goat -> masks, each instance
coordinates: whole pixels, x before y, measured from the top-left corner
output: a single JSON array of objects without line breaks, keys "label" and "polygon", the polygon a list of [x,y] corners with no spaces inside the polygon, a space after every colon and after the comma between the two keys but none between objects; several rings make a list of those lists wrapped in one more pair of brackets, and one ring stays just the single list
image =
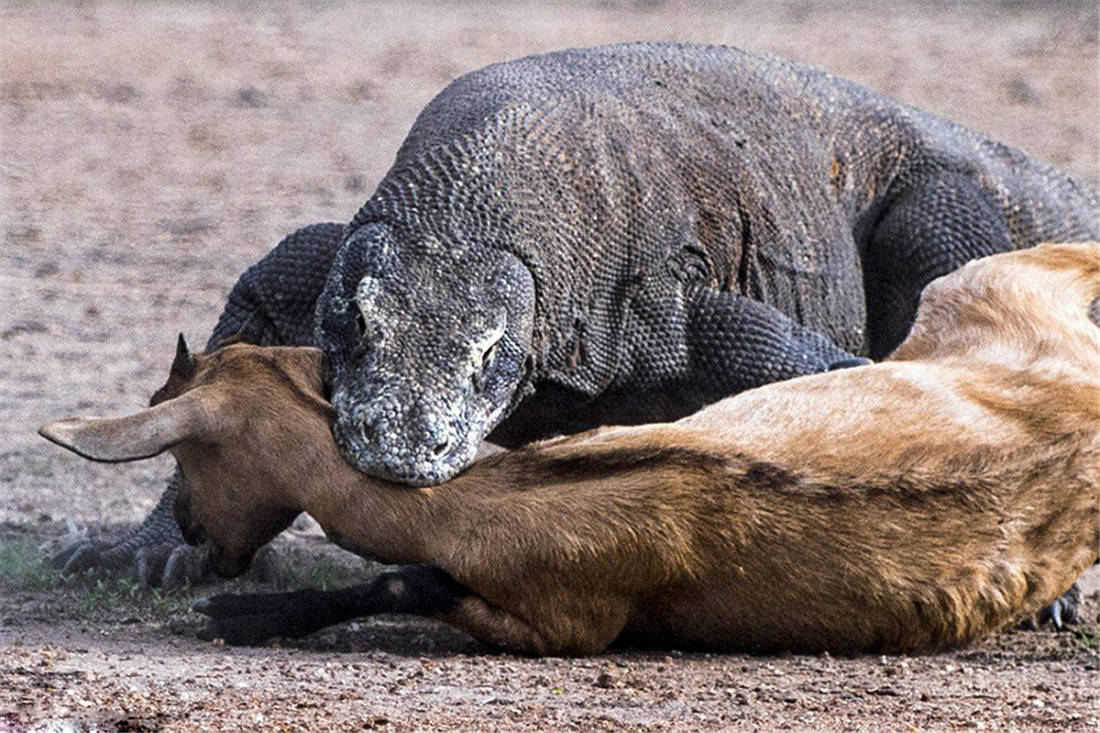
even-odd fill
[{"label": "goat", "polygon": [[193,357],[182,340],[168,381],[149,408],[127,418],[67,419],[42,427],[41,435],[94,461],[129,461],[171,450],[185,477],[175,512],[189,541],[210,538],[215,569],[228,577],[244,571],[256,551],[307,510],[336,543],[361,555],[403,567],[346,590],[215,596],[196,605],[209,619],[202,635],[238,644],[303,634],[354,617],[394,611],[438,618],[489,644],[533,655],[595,654],[617,641],[649,646],[717,649],[921,653],[959,646],[1034,612],[1061,595],[1098,556],[1100,525],[1100,331],[1087,315],[1100,293],[1100,244],[1047,245],[975,261],[927,286],[912,333],[887,362],[780,382],[731,397],[674,423],[599,429],[484,459],[447,484],[420,490],[362,475],[342,460],[329,431],[334,412],[323,396],[323,356],[317,349],[234,345]]}]

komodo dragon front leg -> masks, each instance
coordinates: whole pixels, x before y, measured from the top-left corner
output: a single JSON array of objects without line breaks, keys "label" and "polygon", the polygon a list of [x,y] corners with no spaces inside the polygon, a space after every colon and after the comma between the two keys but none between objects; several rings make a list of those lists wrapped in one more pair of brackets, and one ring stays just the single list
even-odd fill
[{"label": "komodo dragon front leg", "polygon": [[[626,312],[614,328],[620,345],[609,384],[595,395],[578,390],[571,384],[571,365],[542,376],[535,389],[488,437],[491,442],[511,448],[556,435],[572,433],[604,425],[661,422],[677,419],[733,394],[773,382],[871,362],[842,349],[828,337],[801,325],[776,308],[735,292],[717,291],[702,285],[684,285],[669,277],[661,277],[645,286],[626,304]],[[580,367],[589,351],[581,340],[576,347]]]},{"label": "komodo dragon front leg", "polygon": [[773,382],[828,370],[870,363],[869,359],[859,357],[842,349],[825,336],[801,325],[774,308],[739,294],[700,289],[689,299],[686,341],[691,375],[712,394],[728,395]]},{"label": "komodo dragon front leg", "polygon": [[661,282],[647,288],[631,301],[623,336],[624,352],[618,364],[616,382],[596,404],[617,405],[617,410],[607,406],[603,411],[604,422],[662,421],[690,413],[727,396],[766,384],[833,369],[868,364],[870,360],[845,351],[824,335],[802,325],[774,307],[735,292]]},{"label": "komodo dragon front leg", "polygon": [[[322,290],[333,259],[344,234],[344,224],[321,223],[302,228],[285,237],[272,251],[242,274],[230,293],[227,303],[207,343],[207,349],[232,338],[259,345],[312,345],[315,304]],[[168,587],[198,580],[206,574],[206,548],[186,545],[174,518],[173,510],[180,477],[178,468],[170,478],[163,494],[154,509],[133,534],[116,544],[87,540],[72,544],[54,557],[54,562],[65,574],[92,568],[100,570],[121,570],[133,562],[138,579],[144,584]]]}]

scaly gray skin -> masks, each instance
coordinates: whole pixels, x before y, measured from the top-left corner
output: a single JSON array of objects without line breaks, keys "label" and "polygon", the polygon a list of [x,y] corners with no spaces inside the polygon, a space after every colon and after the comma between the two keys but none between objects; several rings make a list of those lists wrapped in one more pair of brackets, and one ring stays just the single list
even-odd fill
[{"label": "scaly gray skin", "polygon": [[[775,380],[823,370],[858,353],[880,358],[905,337],[923,285],[973,258],[1042,241],[1100,238],[1100,196],[1097,191],[986,137],[800,64],[731,49],[673,44],[637,44],[566,51],[491,66],[453,81],[420,115],[379,188],[333,245],[335,256],[326,284],[312,280],[324,265],[303,274],[264,260],[256,266],[302,291],[318,292],[315,341],[328,354],[338,420],[335,437],[349,460],[362,470],[416,485],[439,483],[467,466],[483,437],[507,446],[602,424],[675,419],[729,394]],[[288,317],[299,324],[308,317],[305,307]]]}]

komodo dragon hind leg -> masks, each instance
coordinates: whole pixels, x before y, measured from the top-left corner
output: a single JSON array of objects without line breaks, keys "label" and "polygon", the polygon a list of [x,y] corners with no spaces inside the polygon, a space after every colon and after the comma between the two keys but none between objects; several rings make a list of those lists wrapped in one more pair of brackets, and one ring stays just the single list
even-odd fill
[{"label": "komodo dragon hind leg", "polygon": [[[243,273],[234,286],[221,316],[207,344],[209,350],[232,336],[257,345],[312,345],[313,314],[336,251],[343,238],[344,224],[322,223],[302,228],[285,237],[273,250]],[[118,572],[132,566],[140,583],[170,587],[201,580],[209,573],[207,547],[190,547],[185,543],[172,514],[180,476],[175,470],[155,508],[132,535],[115,545],[84,539],[64,549],[53,558],[54,565],[67,574],[82,571]]]},{"label": "komodo dragon hind leg", "polygon": [[936,170],[906,175],[898,185],[900,192],[895,195],[872,232],[863,262],[867,312],[867,325],[870,356],[877,360],[892,352],[907,335],[914,320],[921,291],[929,282],[957,269],[968,261],[1014,248],[1009,228],[999,206],[972,176],[962,171]]}]

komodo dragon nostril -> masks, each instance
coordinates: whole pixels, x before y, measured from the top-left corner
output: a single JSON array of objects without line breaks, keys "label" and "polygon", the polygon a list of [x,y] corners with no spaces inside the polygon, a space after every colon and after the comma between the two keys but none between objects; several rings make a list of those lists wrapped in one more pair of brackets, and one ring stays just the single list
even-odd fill
[{"label": "komodo dragon nostril", "polygon": [[433,447],[433,454],[436,456],[442,456],[447,449],[449,445],[449,439],[444,439],[439,442]]},{"label": "komodo dragon nostril", "polygon": [[365,420],[361,422],[360,431],[364,442],[369,445],[373,445],[377,439],[378,431],[374,424],[369,420]]}]

